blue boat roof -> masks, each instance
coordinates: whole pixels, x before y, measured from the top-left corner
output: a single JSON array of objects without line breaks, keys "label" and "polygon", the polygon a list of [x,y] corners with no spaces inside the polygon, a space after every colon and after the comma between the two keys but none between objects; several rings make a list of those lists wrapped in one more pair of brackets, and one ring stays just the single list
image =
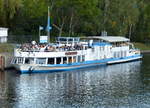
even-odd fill
[{"label": "blue boat roof", "polygon": [[105,46],[108,45],[106,46],[112,45],[110,43],[102,42],[94,42],[93,45],[96,46]]}]

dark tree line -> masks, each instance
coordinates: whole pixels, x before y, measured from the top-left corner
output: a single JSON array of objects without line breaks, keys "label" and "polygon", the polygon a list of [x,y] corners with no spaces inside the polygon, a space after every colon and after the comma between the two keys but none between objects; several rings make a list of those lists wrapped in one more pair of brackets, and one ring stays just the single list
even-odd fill
[{"label": "dark tree line", "polygon": [[[38,38],[38,29],[39,25],[46,27],[47,21],[47,7],[50,6],[51,19],[51,23],[52,27],[51,36],[55,37],[56,36],[83,36],[100,35],[103,30],[107,31],[109,35],[121,35],[125,36],[129,38],[133,41],[146,42],[150,39],[150,4],[149,0],[0,0],[0,27],[9,27],[9,35],[18,35],[15,37],[22,35],[33,35],[32,39],[33,38]],[[45,31],[41,32],[46,35]]]}]

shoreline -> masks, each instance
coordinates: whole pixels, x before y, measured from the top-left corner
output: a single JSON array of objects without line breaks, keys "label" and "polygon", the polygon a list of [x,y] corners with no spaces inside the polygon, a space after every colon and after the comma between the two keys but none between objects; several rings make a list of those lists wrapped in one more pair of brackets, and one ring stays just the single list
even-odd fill
[{"label": "shoreline", "polygon": [[141,54],[150,54],[150,50],[141,50]]},{"label": "shoreline", "polygon": [[10,65],[10,64],[13,57],[13,53],[7,52],[3,52],[5,53],[0,53],[0,56],[4,56],[5,58],[5,68],[4,66],[5,69],[11,66]]}]

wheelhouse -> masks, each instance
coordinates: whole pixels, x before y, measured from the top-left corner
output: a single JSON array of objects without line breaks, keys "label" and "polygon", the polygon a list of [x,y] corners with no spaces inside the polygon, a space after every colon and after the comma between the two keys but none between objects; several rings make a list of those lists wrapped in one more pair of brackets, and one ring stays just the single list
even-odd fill
[{"label": "wheelhouse", "polygon": [[60,44],[74,44],[72,43],[76,44],[80,42],[80,38],[78,37],[58,37],[57,39],[56,37],[56,42]]}]

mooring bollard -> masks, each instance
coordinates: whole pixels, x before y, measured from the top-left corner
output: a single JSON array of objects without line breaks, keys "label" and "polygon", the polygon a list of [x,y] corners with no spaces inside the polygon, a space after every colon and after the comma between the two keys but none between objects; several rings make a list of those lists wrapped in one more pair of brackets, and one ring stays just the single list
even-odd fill
[{"label": "mooring bollard", "polygon": [[0,56],[0,70],[4,70],[5,66],[5,57],[4,56]]}]

